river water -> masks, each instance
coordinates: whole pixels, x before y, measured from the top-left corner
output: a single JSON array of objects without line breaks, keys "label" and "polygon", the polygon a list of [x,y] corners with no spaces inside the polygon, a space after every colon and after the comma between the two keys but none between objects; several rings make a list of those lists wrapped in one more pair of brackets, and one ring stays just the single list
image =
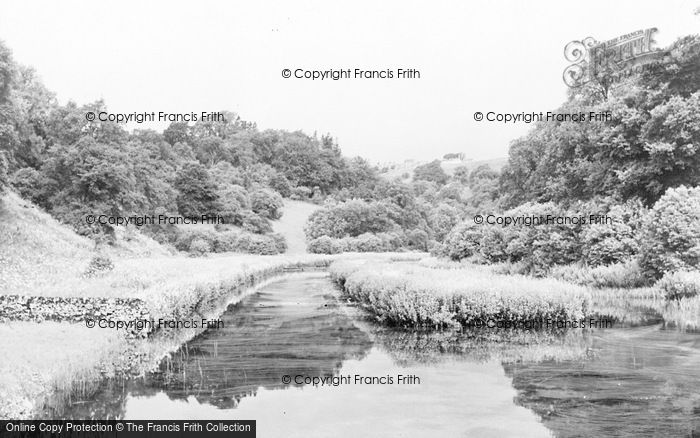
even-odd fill
[{"label": "river water", "polygon": [[459,333],[433,333],[389,329],[372,322],[364,312],[344,301],[325,273],[296,274],[271,284],[226,310],[221,327],[203,333],[163,361],[158,372],[125,381],[106,381],[100,391],[88,400],[76,400],[60,413],[64,418],[174,419],[257,419],[258,437],[405,437],[690,436],[700,435],[700,335],[664,329],[653,314],[606,329],[543,331],[482,329]]}]

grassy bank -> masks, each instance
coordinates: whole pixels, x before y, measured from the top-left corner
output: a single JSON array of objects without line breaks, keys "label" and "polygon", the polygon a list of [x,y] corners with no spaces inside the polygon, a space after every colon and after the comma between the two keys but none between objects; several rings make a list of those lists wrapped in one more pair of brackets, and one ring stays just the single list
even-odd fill
[{"label": "grassy bank", "polygon": [[125,338],[116,332],[92,330],[80,324],[45,322],[40,324],[28,322],[12,322],[0,324],[0,343],[3,353],[0,358],[0,418],[29,418],[45,406],[62,403],[61,397],[80,396],[90,391],[90,384],[104,375],[112,375],[128,365],[130,348]]},{"label": "grassy bank", "polygon": [[[0,359],[0,418],[28,418],[41,412],[46,406],[62,402],[55,399],[57,394],[67,397],[88,391],[90,384],[104,375],[126,372],[139,373],[154,365],[170,351],[202,331],[194,329],[178,330],[150,340],[126,339],[125,332],[107,328],[87,328],[84,320],[73,323],[7,321],[0,325],[0,348],[5,352]],[[120,260],[113,271],[97,279],[65,279],[50,291],[36,289],[37,294],[57,293],[66,296],[97,297],[110,296],[137,297],[146,301],[152,319],[184,320],[205,318],[213,319],[223,312],[228,304],[239,300],[255,285],[273,276],[304,266],[325,266],[329,261],[317,256],[274,257],[238,255],[208,259],[193,259],[180,257]]]},{"label": "grassy bank", "polygon": [[[138,299],[144,302],[152,319],[216,318],[230,302],[234,302],[271,277],[302,266],[326,266],[330,257],[301,254],[293,256],[261,256],[241,254],[221,254],[200,258],[172,255],[170,251],[133,230],[118,229],[117,245],[100,248],[100,253],[113,259],[113,269],[90,276],[84,275],[96,252],[94,242],[78,235],[29,202],[10,192],[0,198],[0,295],[9,296],[64,298],[77,297],[86,303],[86,314],[96,298]],[[18,312],[5,312],[10,320],[0,321],[0,412],[0,418],[28,418],[36,415],[47,406],[60,405],[62,397],[89,395],[92,384],[102,376],[125,372],[141,372],[156,364],[160,358],[202,330],[181,330],[170,333],[156,333],[147,339],[125,339],[125,332],[106,328],[87,328],[85,320],[73,315],[71,322],[42,321],[42,315],[27,322],[12,320]]]},{"label": "grassy bank", "polygon": [[351,298],[362,304],[383,322],[404,326],[445,327],[463,327],[493,321],[507,321],[513,323],[537,321],[541,319],[563,320],[577,320],[587,315],[591,305],[591,294],[586,288],[552,279],[537,279],[520,276],[508,276],[498,275],[483,269],[461,265],[449,269],[430,267],[424,262],[374,262],[342,260],[332,263],[330,269],[332,277]]}]

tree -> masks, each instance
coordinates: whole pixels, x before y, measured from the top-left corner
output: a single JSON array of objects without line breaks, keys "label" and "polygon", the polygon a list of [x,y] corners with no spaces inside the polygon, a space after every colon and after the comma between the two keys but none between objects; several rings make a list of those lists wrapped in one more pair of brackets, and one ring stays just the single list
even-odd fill
[{"label": "tree", "polygon": [[674,272],[682,270],[700,270],[700,187],[690,188],[681,186],[674,189],[669,189],[655,204],[643,223],[640,252],[642,256],[640,263],[643,269],[652,277],[659,278],[665,273]]},{"label": "tree", "polygon": [[669,188],[684,184],[694,186],[700,182],[700,36],[680,39],[670,47],[671,61],[651,66],[645,71],[617,84],[604,99],[586,87],[574,95],[555,112],[567,114],[599,114],[604,116],[583,122],[569,121],[551,121],[539,124],[526,136],[514,142],[509,150],[509,161],[501,176],[500,185],[506,207],[526,202],[570,202],[608,196],[621,200],[640,198],[648,205],[652,205]]},{"label": "tree", "polygon": [[439,160],[435,160],[431,162],[414,168],[413,177],[414,180],[420,180],[431,181],[436,183],[442,185],[446,183],[448,179],[447,175],[442,168]]},{"label": "tree", "polygon": [[218,196],[216,190],[216,186],[205,167],[201,164],[197,162],[187,162],[177,171],[174,183],[174,187],[178,191],[177,200],[178,211],[184,216],[193,217],[216,213],[219,209]]},{"label": "tree", "polygon": [[259,188],[252,191],[250,195],[250,199],[252,211],[266,218],[275,220],[282,217],[282,209],[284,205],[282,198],[279,194],[269,189]]},{"label": "tree", "polygon": [[190,140],[191,132],[190,134],[191,129],[187,122],[174,122],[169,125],[163,132],[163,136],[166,142],[173,146],[178,143],[188,143]]}]

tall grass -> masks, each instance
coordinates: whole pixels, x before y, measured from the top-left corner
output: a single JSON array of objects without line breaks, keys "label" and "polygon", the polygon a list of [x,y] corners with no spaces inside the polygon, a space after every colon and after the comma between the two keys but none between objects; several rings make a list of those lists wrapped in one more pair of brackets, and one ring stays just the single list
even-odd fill
[{"label": "tall grass", "polygon": [[448,327],[469,326],[493,320],[515,322],[519,321],[558,320],[577,320],[586,316],[591,306],[591,295],[586,288],[550,279],[536,279],[523,276],[501,276],[484,270],[465,267],[461,269],[434,269],[410,262],[371,262],[340,260],[331,264],[330,270],[332,278],[340,285],[351,298],[361,303],[383,321],[390,324],[405,326]]},{"label": "tall grass", "polygon": [[676,300],[672,300],[668,302],[661,312],[664,320],[679,329],[696,331],[700,330],[700,296],[686,297]]},{"label": "tall grass", "polygon": [[[89,329],[81,324],[46,322],[39,324],[26,322],[0,323],[0,336],[3,353],[0,358],[0,418],[27,418],[35,414],[57,393],[67,397],[78,395],[88,384],[106,373],[114,373],[116,369],[128,366],[127,342],[120,334],[109,330]],[[61,400],[52,400],[59,404]]]},{"label": "tall grass", "polygon": [[596,288],[636,288],[645,286],[650,283],[636,260],[632,260],[627,262],[592,268],[576,264],[572,265],[558,266],[553,267],[549,274],[551,277],[576,284],[590,286]]}]

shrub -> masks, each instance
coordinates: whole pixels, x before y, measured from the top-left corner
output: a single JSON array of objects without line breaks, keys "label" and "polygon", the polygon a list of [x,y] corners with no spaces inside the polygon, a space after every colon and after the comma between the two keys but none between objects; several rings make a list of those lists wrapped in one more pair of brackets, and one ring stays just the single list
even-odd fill
[{"label": "shrub", "polygon": [[700,265],[700,187],[688,188],[683,186],[668,190],[656,203],[645,219],[642,226],[641,253],[641,266],[650,277],[659,278],[667,273],[684,270],[696,270]]},{"label": "shrub", "polygon": [[275,220],[282,217],[283,200],[281,196],[274,191],[269,189],[260,188],[252,191],[250,195],[250,200],[252,211],[265,218]]},{"label": "shrub", "polygon": [[376,234],[366,233],[359,236],[351,238],[345,238],[344,240],[346,251],[355,252],[379,252],[392,251],[391,245],[386,238],[384,239]]},{"label": "shrub", "polygon": [[407,245],[409,249],[420,251],[428,251],[430,239],[428,233],[423,230],[418,229],[414,230],[409,230],[406,234]]},{"label": "shrub", "polygon": [[284,253],[287,251],[288,245],[285,236],[281,234],[277,233],[273,233],[268,236],[273,240],[277,253]]},{"label": "shrub", "polygon": [[460,215],[459,210],[447,204],[442,204],[430,212],[428,222],[430,227],[434,234],[435,240],[442,242],[448,234],[460,221]]},{"label": "shrub", "polygon": [[269,236],[250,234],[241,234],[237,242],[238,252],[242,252],[261,255],[270,255],[279,254],[278,242],[274,237]]},{"label": "shrub", "polygon": [[624,261],[630,259],[638,253],[638,246],[635,234],[636,232],[634,220],[639,211],[633,207],[625,205],[612,207],[606,214],[613,220],[607,222],[590,224],[585,227],[581,234],[582,251],[583,261],[592,266],[607,265]]},{"label": "shrub", "polygon": [[174,245],[178,250],[190,252],[191,254],[200,255],[211,252],[219,253],[224,252],[233,252],[268,255],[282,253],[286,251],[287,245],[285,238],[279,234],[260,235],[237,231],[228,231],[218,232],[212,229],[192,230],[188,229],[179,233]]},{"label": "shrub", "polygon": [[342,244],[339,239],[334,239],[327,236],[321,236],[308,242],[307,247],[307,251],[311,253],[320,254],[337,254],[343,252]]},{"label": "shrub", "polygon": [[221,207],[220,214],[226,224],[241,225],[243,221],[243,213],[250,208],[250,204],[246,190],[242,186],[232,185],[218,192],[219,200]]},{"label": "shrub", "polygon": [[307,250],[312,253],[335,254],[345,252],[391,252],[396,251],[405,246],[403,238],[399,233],[378,233],[376,234],[366,233],[359,236],[353,237],[347,237],[340,239],[324,236],[308,241]]},{"label": "shrub", "polygon": [[91,260],[83,275],[86,277],[94,277],[108,272],[114,269],[114,264],[110,257],[106,255],[95,255]]},{"label": "shrub", "polygon": [[437,183],[438,185],[442,185],[446,183],[448,179],[447,175],[444,171],[439,160],[434,160],[434,161],[416,167],[413,172],[413,180],[423,180]]},{"label": "shrub", "polygon": [[495,226],[484,225],[481,231],[482,237],[480,241],[480,253],[487,262],[494,263],[498,263],[507,261],[510,258],[507,251],[508,243],[506,239],[504,230],[502,228]]},{"label": "shrub", "polygon": [[9,182],[8,179],[8,164],[4,153],[0,151],[0,194],[4,193],[4,191]]},{"label": "shrub", "polygon": [[[542,275],[552,266],[573,263],[580,259],[581,249],[579,237],[581,225],[548,223],[537,223],[533,221],[531,225],[516,225],[505,228],[504,238],[508,243],[506,251],[511,262],[521,262],[530,273],[537,275]],[[543,221],[549,216],[559,217],[572,216],[578,216],[577,211],[567,211],[553,203],[527,203],[504,213],[502,216],[530,218],[539,218]]]},{"label": "shrub", "polygon": [[212,251],[212,247],[211,243],[207,240],[202,238],[194,238],[190,243],[188,250],[189,250],[190,254],[197,256],[202,256]]},{"label": "shrub", "polygon": [[482,236],[481,229],[469,221],[464,221],[455,227],[447,236],[445,240],[445,247],[446,255],[451,259],[457,261],[461,260],[479,253],[481,240]]},{"label": "shrub", "polygon": [[694,297],[700,295],[700,271],[680,271],[678,272],[668,273],[656,284],[664,293],[666,299],[676,299]]},{"label": "shrub", "polygon": [[312,195],[313,191],[309,187],[303,186],[297,186],[292,189],[292,193],[290,198],[294,200],[308,200]]},{"label": "shrub", "polygon": [[283,197],[288,199],[293,193],[292,186],[290,182],[283,174],[279,173],[275,173],[269,180],[269,186]]},{"label": "shrub", "polygon": [[241,225],[244,230],[252,233],[261,234],[272,232],[272,227],[268,220],[255,213],[251,211],[245,211],[241,213]]},{"label": "shrub", "polygon": [[628,261],[609,265],[603,265],[592,268],[579,264],[575,264],[563,266],[556,266],[550,271],[549,275],[555,278],[572,283],[599,288],[619,288],[628,289],[646,286],[648,284],[648,280],[636,259]]},{"label": "shrub", "polygon": [[314,212],[308,219],[304,229],[307,239],[311,240],[325,235],[333,238],[354,237],[366,233],[377,233],[390,231],[397,226],[389,217],[390,210],[383,202],[366,202],[362,200],[355,199],[335,204],[328,204],[323,208]]},{"label": "shrub", "polygon": [[14,173],[10,179],[10,184],[24,199],[28,199],[36,204],[46,208],[50,207],[48,200],[51,192],[53,189],[50,184],[42,174],[36,169],[29,167],[24,167]]},{"label": "shrub", "polygon": [[192,161],[185,163],[177,170],[175,178],[174,185],[178,192],[177,201],[178,210],[183,216],[194,217],[216,212],[219,208],[218,195],[215,184],[207,169],[201,163]]}]

